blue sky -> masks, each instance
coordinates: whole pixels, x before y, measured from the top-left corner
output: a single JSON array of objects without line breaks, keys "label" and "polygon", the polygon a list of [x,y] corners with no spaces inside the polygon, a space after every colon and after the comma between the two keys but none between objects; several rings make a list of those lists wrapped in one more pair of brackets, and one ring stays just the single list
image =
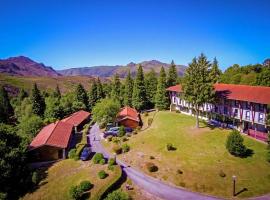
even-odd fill
[{"label": "blue sky", "polygon": [[76,67],[102,65],[126,64],[132,61],[137,62],[155,59],[166,62],[171,62],[172,58],[177,64],[188,64],[192,58],[204,52],[210,60],[216,56],[223,70],[234,63],[244,64],[261,63],[265,58],[270,57],[270,14],[269,10],[270,0],[195,0],[178,1],[168,0],[113,0],[109,1],[99,0],[65,0],[61,1],[55,0],[40,1],[36,0],[0,0],[1,11],[0,16],[0,58],[6,58],[11,56],[24,55],[58,69],[69,67]]}]

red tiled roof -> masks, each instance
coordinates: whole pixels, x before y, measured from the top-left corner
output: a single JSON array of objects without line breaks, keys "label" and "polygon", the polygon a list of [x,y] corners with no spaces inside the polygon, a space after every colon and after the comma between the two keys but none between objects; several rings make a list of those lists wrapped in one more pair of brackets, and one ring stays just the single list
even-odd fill
[{"label": "red tiled roof", "polygon": [[58,122],[52,123],[44,127],[33,140],[29,146],[29,150],[32,150],[41,146],[45,145],[54,146],[62,148],[66,148],[68,145],[71,134],[72,133],[73,125],[60,121],[56,121]]},{"label": "red tiled roof", "polygon": [[139,122],[139,118],[138,115],[139,115],[136,109],[126,106],[127,107],[122,108],[120,112],[118,113],[117,120],[120,121],[127,118],[131,119],[135,121]]},{"label": "red tiled roof", "polygon": [[[224,96],[228,99],[244,101],[266,104],[270,104],[270,87],[260,86],[239,85],[231,84],[224,84],[220,83],[218,84],[214,84],[215,89],[218,94]],[[168,91],[181,92],[182,92],[182,88],[181,85],[176,85],[168,88],[167,89]]]},{"label": "red tiled roof", "polygon": [[90,113],[83,110],[81,110],[79,111],[74,113],[68,117],[62,120],[62,121],[73,125],[73,126],[77,126],[79,125],[90,116]]}]

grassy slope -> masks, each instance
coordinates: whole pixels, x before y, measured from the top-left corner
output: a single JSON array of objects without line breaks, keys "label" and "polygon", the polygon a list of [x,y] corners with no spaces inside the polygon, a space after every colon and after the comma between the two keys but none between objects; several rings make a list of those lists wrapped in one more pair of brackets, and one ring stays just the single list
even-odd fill
[{"label": "grassy slope", "polygon": [[[85,162],[66,159],[68,160],[61,161],[49,168],[47,172],[48,176],[40,184],[40,186],[35,192],[26,194],[22,199],[25,200],[64,200],[69,199],[69,188],[73,185],[79,184],[82,180],[88,180],[95,185],[91,190],[91,195],[90,199],[96,195],[98,190],[105,184],[108,184],[114,176],[112,171],[107,170],[107,165],[96,165],[89,161]],[[98,171],[102,170],[102,169],[106,171],[110,175],[105,179],[99,179],[97,175]]]},{"label": "grassy slope", "polygon": [[[131,151],[127,154],[120,155],[120,157],[134,166],[143,170],[144,172],[149,174],[145,169],[144,164],[147,160],[156,163],[159,168],[159,171],[150,175],[173,184],[187,188],[191,190],[206,193],[223,197],[231,197],[232,189],[232,175],[237,175],[237,191],[247,187],[248,190],[238,195],[238,197],[245,197],[261,195],[270,192],[270,164],[266,162],[266,145],[249,138],[245,136],[245,143],[249,149],[254,150],[254,156],[242,159],[231,156],[227,151],[225,147],[226,139],[229,131],[218,129],[211,130],[207,127],[197,130],[193,128],[195,122],[193,117],[180,114],[165,112],[159,112],[156,116],[151,128],[136,135],[131,137],[128,143],[131,145]],[[168,152],[166,149],[166,143],[172,143],[178,150]],[[219,170],[223,170],[226,174],[225,179],[219,176]],[[182,169],[183,175],[177,174],[177,169]],[[148,156],[154,156],[155,160],[150,160]]]},{"label": "grassy slope", "polygon": [[35,82],[36,82],[41,89],[50,90],[54,90],[54,89],[58,83],[61,92],[65,92],[70,91],[75,88],[75,86],[79,83],[81,83],[87,90],[90,86],[90,83],[93,78],[84,76],[61,77],[53,78],[55,77],[32,77],[14,76],[10,76],[3,74],[0,73],[0,85],[8,85],[12,87],[19,88],[24,88],[29,92]]}]

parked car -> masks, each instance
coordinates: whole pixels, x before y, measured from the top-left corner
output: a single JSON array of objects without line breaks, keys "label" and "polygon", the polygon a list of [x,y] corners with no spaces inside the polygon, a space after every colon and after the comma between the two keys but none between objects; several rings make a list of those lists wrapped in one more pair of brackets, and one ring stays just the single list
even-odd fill
[{"label": "parked car", "polygon": [[[111,127],[109,130],[104,133],[104,137],[106,137],[110,135],[114,136],[118,136],[120,127]],[[126,127],[125,126],[125,131],[126,133],[130,133],[134,130],[132,128]]]},{"label": "parked car", "polygon": [[84,147],[84,148],[81,154],[80,159],[83,161],[89,160],[88,159],[91,153],[91,148],[89,147]]},{"label": "parked car", "polygon": [[130,133],[133,132],[133,129],[129,127],[125,127],[125,129],[126,133]]}]

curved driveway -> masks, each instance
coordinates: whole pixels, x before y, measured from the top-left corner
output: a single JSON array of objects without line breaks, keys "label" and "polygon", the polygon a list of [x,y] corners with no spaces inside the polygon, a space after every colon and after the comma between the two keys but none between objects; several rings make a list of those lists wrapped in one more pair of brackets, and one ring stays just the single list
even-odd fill
[{"label": "curved driveway", "polygon": [[[217,200],[218,198],[188,191],[174,186],[169,185],[161,181],[151,177],[127,165],[119,160],[117,160],[117,163],[122,166],[123,169],[126,173],[129,178],[137,185],[146,191],[162,199],[173,200]],[[101,132],[98,125],[96,124],[91,128],[90,133],[88,136],[89,137],[89,141],[93,151],[96,152],[103,153],[104,157],[108,158],[113,157],[105,150],[100,142],[101,138],[100,137]]]}]

